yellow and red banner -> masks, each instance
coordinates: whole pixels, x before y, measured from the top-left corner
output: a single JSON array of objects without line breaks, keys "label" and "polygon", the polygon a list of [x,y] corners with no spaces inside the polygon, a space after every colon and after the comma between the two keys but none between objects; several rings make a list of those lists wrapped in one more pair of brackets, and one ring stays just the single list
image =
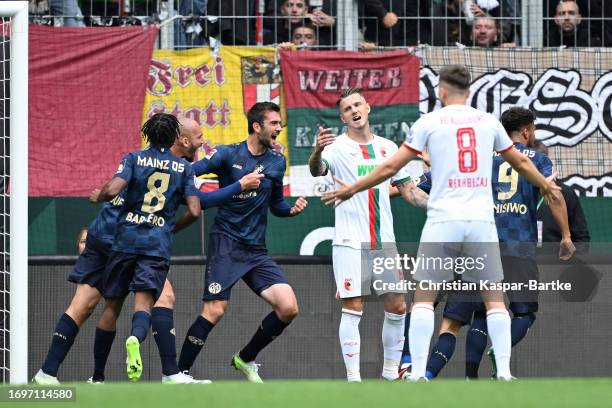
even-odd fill
[{"label": "yellow and red banner", "polygon": [[[281,84],[279,68],[275,61],[275,49],[271,48],[221,47],[217,52],[208,48],[193,49],[184,51],[174,51],[158,50],[154,51],[148,76],[146,97],[143,114],[143,121],[159,111],[193,119],[202,126],[206,143],[203,150],[199,154],[199,159],[217,144],[227,144],[242,141],[248,136],[246,113],[255,102],[262,101],[271,101],[281,105]],[[280,144],[276,147],[282,152],[287,144],[286,130],[277,139]]]}]

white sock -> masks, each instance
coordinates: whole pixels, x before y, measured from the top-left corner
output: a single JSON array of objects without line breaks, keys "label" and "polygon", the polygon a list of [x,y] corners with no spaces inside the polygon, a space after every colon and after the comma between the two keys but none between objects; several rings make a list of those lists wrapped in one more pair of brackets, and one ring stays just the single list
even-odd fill
[{"label": "white sock", "polygon": [[401,358],[404,340],[404,328],[405,314],[401,315],[387,312],[386,311],[382,331],[382,340],[384,351],[384,363],[382,373],[382,377],[389,380],[393,380],[398,378],[398,369]]},{"label": "white sock", "polygon": [[359,324],[362,314],[362,312],[355,311],[343,308],[339,329],[339,337],[344,361],[347,373],[347,378],[349,382],[356,381],[361,381],[360,372],[360,341]]},{"label": "white sock", "polygon": [[511,320],[507,309],[492,309],[487,311],[487,325],[488,331],[494,351],[497,368],[497,377],[509,378],[511,376],[510,369],[511,343]]},{"label": "white sock", "polygon": [[412,361],[411,379],[418,380],[421,378],[425,378],[427,361],[432,336],[434,328],[434,314],[433,305],[425,304],[415,304],[412,309],[409,332],[409,344]]}]

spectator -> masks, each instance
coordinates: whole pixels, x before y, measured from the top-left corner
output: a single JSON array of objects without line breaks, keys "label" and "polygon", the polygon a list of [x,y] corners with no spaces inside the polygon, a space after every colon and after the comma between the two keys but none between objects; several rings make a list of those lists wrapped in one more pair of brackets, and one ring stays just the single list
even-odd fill
[{"label": "spectator", "polygon": [[601,46],[601,39],[598,37],[590,37],[588,28],[586,24],[582,24],[582,16],[577,2],[573,0],[560,0],[557,5],[554,20],[554,27],[549,31],[548,46],[559,46],[564,45],[570,47]]},{"label": "spectator", "polygon": [[178,12],[181,16],[189,18],[175,20],[175,38],[174,40],[176,49],[184,49],[202,46],[206,44],[203,34],[203,29],[201,23],[201,16],[206,15],[207,0],[181,0]]},{"label": "spectator", "polygon": [[337,0],[310,0],[310,12],[311,20],[317,31],[318,45],[330,48],[336,46],[336,20],[333,16],[337,15]]},{"label": "spectator", "polygon": [[[435,46],[442,46],[455,45],[455,43],[467,44],[470,37],[468,23],[465,18],[464,0],[449,0],[433,6],[433,18],[431,21],[431,44]],[[473,1],[469,9],[474,16],[484,16],[485,12],[476,5]]]},{"label": "spectator", "polygon": [[208,22],[206,29],[207,36],[216,37],[225,45],[256,45],[254,17],[255,16],[254,1],[250,0],[208,0],[207,8]]},{"label": "spectator", "polygon": [[[591,37],[590,44],[598,47],[601,43],[604,46],[612,46],[612,2],[601,0],[576,0],[577,5],[583,20],[581,25],[586,26]],[[551,31],[558,31],[557,27],[553,22],[558,4],[560,0],[548,0],[544,2],[544,15],[550,22],[547,26],[547,38]]]},{"label": "spectator", "polygon": [[83,20],[83,15],[76,0],[48,0],[50,15],[62,17],[55,21],[60,21],[61,23],[55,25],[70,27],[85,27]]},{"label": "spectator", "polygon": [[502,36],[498,28],[497,20],[489,15],[475,18],[472,28],[472,45],[479,47],[498,47],[509,48],[517,46],[512,42],[506,42],[500,43]]},{"label": "spectator", "polygon": [[[579,253],[584,253],[588,251],[588,244],[590,241],[590,236],[585,216],[579,200],[574,191],[568,186],[557,180],[557,184],[561,189],[562,194],[565,200],[567,209],[569,226],[572,240],[574,242]],[[561,236],[559,228],[553,218],[548,206],[542,203],[537,212],[536,217],[542,228],[542,242],[560,242]],[[548,154],[548,147],[540,141],[537,141],[533,144],[537,151]]]},{"label": "spectator", "polygon": [[307,24],[302,26],[294,26],[292,30],[292,41],[279,44],[279,48],[288,50],[305,49],[310,49],[312,50],[317,48],[318,44],[316,32],[316,27],[311,24]]},{"label": "spectator", "polygon": [[[274,1],[266,1],[266,17],[263,24],[266,29],[264,36],[264,44],[272,44],[282,42],[291,41],[291,35],[293,26],[301,25],[305,25],[309,5],[308,0],[280,0],[280,2]],[[280,16],[278,13],[280,10]]]},{"label": "spectator", "polygon": [[363,24],[365,29],[364,38],[366,42],[374,43],[383,46],[399,46],[416,45],[420,43],[427,43],[430,36],[424,37],[427,32],[424,28],[429,28],[429,24],[422,24],[419,18],[428,16],[429,6],[426,1],[412,0],[364,0],[361,15],[366,17]]}]

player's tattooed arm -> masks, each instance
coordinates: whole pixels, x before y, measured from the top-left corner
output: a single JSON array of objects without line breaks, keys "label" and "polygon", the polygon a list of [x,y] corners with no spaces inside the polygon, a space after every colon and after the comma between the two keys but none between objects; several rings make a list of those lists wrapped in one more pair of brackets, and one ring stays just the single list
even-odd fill
[{"label": "player's tattooed arm", "polygon": [[411,181],[410,182],[400,183],[397,184],[397,188],[402,197],[409,203],[414,206],[420,208],[427,209],[428,198],[428,194],[419,188]]},{"label": "player's tattooed arm", "polygon": [[320,127],[316,138],[315,146],[311,155],[309,159],[309,167],[311,175],[315,177],[326,175],[328,169],[321,156],[323,151],[325,147],[333,143],[335,140],[336,135],[332,133],[332,130],[328,128],[327,129]]}]

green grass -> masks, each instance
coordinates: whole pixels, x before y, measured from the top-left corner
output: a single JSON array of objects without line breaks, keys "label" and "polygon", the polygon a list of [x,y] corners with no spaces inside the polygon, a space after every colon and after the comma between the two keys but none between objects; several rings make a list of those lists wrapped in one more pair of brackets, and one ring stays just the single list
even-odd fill
[{"label": "green grass", "polygon": [[[199,407],[212,408],[239,407],[254,408],[259,407],[270,408],[367,407],[372,408],[385,407],[418,408],[433,407],[440,408],[479,407],[494,408],[511,407],[516,408],[543,407],[560,408],[609,407],[612,400],[612,379],[524,379],[510,383],[497,382],[486,380],[467,382],[460,380],[439,380],[426,383],[414,383],[369,381],[359,384],[349,384],[342,381],[270,381],[262,385],[239,382],[218,382],[211,385],[163,385],[156,383],[116,383],[101,385],[73,384],[62,384],[76,387],[76,402],[0,404],[0,406],[24,407],[78,407],[93,408],[97,407],[114,408],[158,407],[167,408]],[[7,385],[1,390],[6,391]]]}]

